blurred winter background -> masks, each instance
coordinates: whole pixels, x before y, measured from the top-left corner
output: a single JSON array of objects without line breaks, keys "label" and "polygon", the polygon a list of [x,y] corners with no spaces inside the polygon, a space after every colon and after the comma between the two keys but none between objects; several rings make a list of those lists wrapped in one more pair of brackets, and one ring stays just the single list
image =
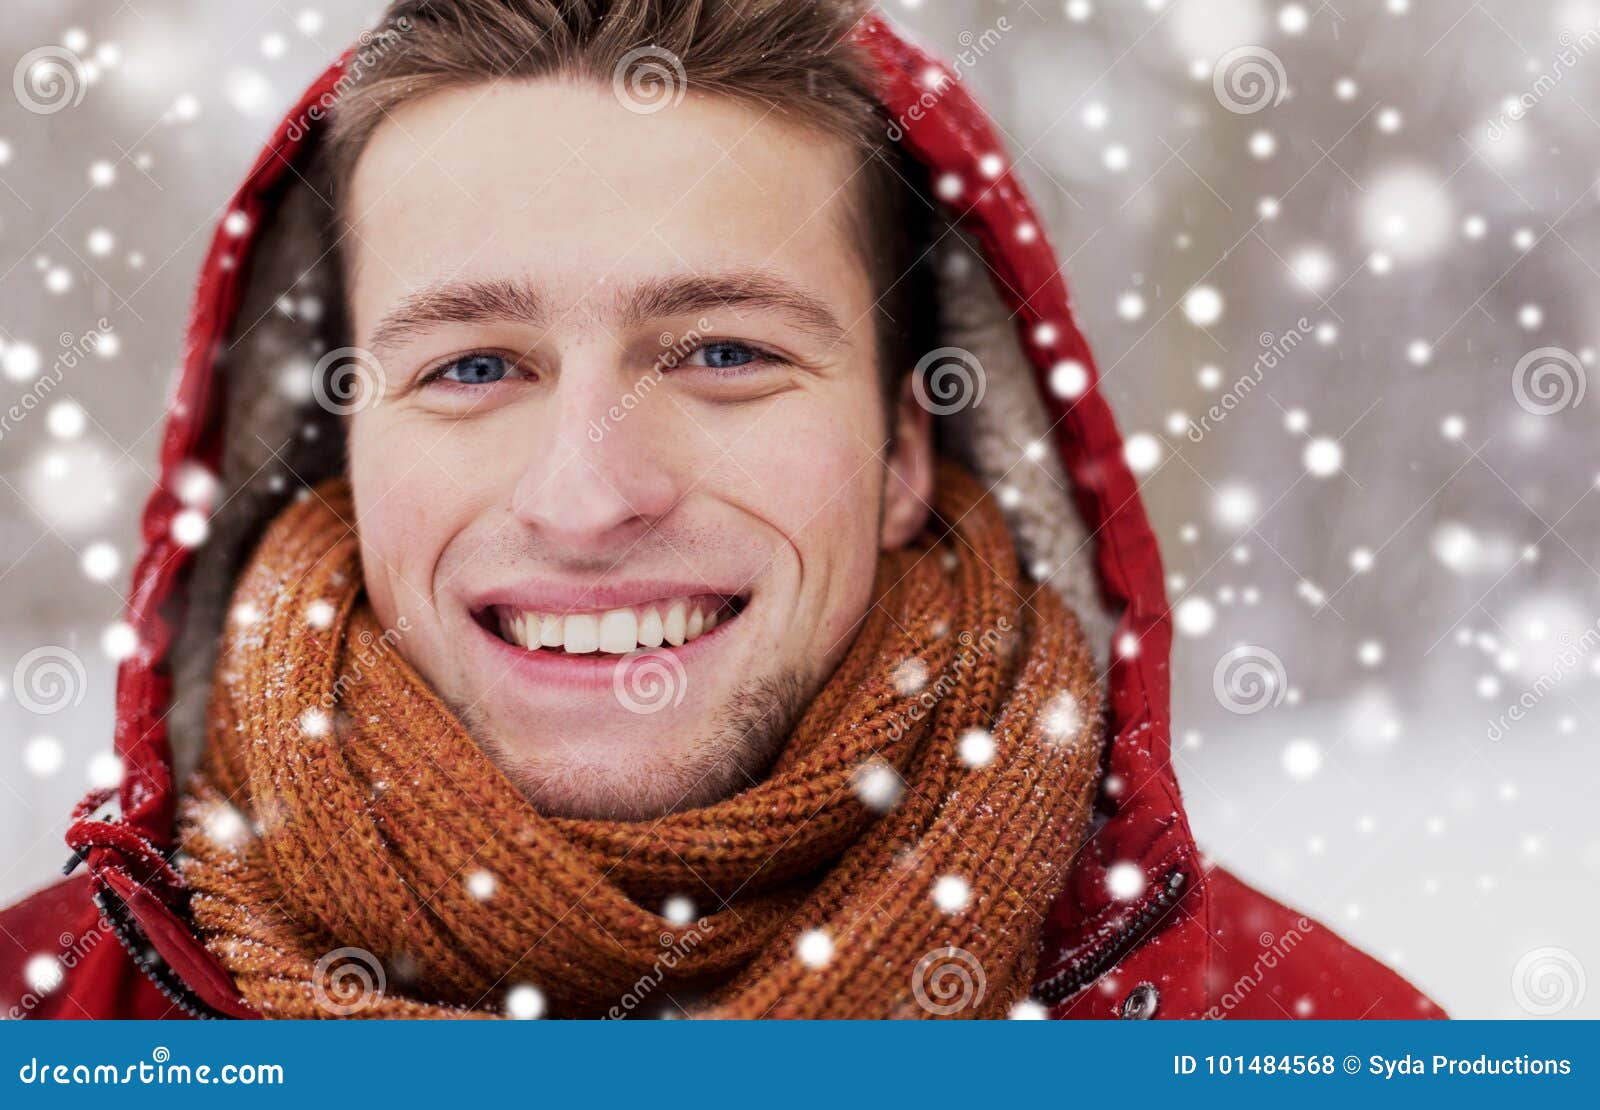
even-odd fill
[{"label": "blurred winter background", "polygon": [[[1600,2],[1149,0],[889,0],[888,9],[948,55],[967,51],[961,73],[997,113],[1059,247],[1162,540],[1177,619],[1175,754],[1198,835],[1216,857],[1391,961],[1460,1016],[1600,1015],[1600,838],[1593,806],[1600,781],[1600,397],[1585,398],[1600,326]],[[11,95],[0,94],[0,410],[33,399],[0,428],[0,897],[8,901],[58,874],[67,809],[90,784],[112,781],[113,662],[131,638],[117,623],[195,271],[221,207],[281,109],[377,12],[371,1],[9,0],[0,40]],[[85,355],[102,318],[112,336]]]}]

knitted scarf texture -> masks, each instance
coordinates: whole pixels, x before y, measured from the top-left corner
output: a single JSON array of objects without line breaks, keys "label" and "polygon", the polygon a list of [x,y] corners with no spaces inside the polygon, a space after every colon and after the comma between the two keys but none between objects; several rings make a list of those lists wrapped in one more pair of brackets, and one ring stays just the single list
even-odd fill
[{"label": "knitted scarf texture", "polygon": [[942,463],[931,522],[916,543],[881,556],[873,603],[843,661],[804,712],[764,781],[714,804],[640,821],[550,818],[534,810],[404,657],[404,631],[380,627],[365,595],[349,484],[337,478],[301,495],[275,518],[237,583],[212,687],[205,758],[180,807],[181,860],[196,928],[254,1010],[273,1018],[617,1017],[832,1018],[1004,1017],[1029,995],[1044,917],[1086,832],[1101,759],[1101,702],[1093,661],[1076,620],[1053,591],[1026,579],[1001,513],[968,474]]}]

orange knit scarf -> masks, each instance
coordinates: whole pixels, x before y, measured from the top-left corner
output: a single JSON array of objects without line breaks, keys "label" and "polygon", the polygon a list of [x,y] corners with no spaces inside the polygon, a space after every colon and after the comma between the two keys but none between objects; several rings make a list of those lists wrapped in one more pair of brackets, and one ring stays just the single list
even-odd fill
[{"label": "orange knit scarf", "polygon": [[1004,1015],[1030,991],[1042,919],[1085,832],[1100,759],[1100,699],[1091,657],[1076,621],[1053,592],[1024,580],[1003,518],[970,477],[948,464],[940,469],[937,514],[919,543],[881,558],[877,598],[845,659],[802,717],[765,782],[709,806],[642,822],[544,818],[529,805],[384,635],[365,597],[348,485],[333,480],[295,501],[275,519],[238,584],[213,687],[206,758],[181,807],[180,830],[196,925],[247,1001],[266,1017],[660,1016],[852,1018]]}]

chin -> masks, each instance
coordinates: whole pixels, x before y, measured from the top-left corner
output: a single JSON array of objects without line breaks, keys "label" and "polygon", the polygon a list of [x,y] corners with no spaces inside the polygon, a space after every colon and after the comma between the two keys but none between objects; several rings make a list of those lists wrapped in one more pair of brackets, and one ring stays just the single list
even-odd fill
[{"label": "chin", "polygon": [[582,819],[647,820],[716,803],[758,783],[769,769],[819,683],[784,674],[745,683],[715,705],[702,706],[687,698],[682,706],[649,715],[628,712],[612,700],[585,713],[559,714],[560,722],[519,708],[508,718],[482,708],[492,699],[483,696],[473,707],[454,707],[477,744],[528,801],[544,816]]},{"label": "chin", "polygon": [[527,800],[542,814],[557,818],[644,820],[706,805],[738,792],[753,780],[747,778],[751,764],[767,760],[723,735],[697,740],[667,732],[643,737],[598,731],[530,751],[526,736],[505,739],[495,734],[476,736],[478,744]]}]

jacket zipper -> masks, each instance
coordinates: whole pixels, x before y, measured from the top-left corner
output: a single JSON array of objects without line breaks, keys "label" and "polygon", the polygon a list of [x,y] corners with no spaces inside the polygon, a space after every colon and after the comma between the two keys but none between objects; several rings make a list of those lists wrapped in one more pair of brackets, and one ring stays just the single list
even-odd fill
[{"label": "jacket zipper", "polygon": [[93,899],[102,917],[137,968],[176,1006],[192,1018],[203,1020],[219,1019],[226,1016],[211,1008],[191,990],[150,945],[121,900],[108,890],[100,890],[93,893]]},{"label": "jacket zipper", "polygon": [[1071,965],[1047,979],[1035,989],[1035,996],[1047,1006],[1053,1006],[1077,994],[1118,964],[1137,943],[1147,928],[1175,902],[1185,880],[1185,874],[1175,867],[1119,932],[1107,942],[1077,959]]}]

